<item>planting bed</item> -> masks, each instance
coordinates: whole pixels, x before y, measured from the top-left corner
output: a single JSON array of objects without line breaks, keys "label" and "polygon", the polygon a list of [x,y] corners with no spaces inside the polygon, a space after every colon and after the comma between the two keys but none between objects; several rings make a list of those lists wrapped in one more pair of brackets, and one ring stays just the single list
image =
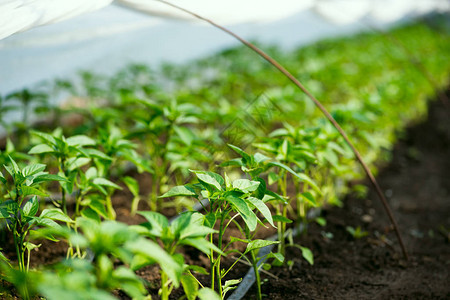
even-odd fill
[{"label": "planting bed", "polygon": [[[427,119],[410,125],[394,148],[392,161],[382,168],[377,178],[384,189],[401,228],[410,257],[409,262],[403,258],[394,235],[375,193],[371,190],[367,197],[361,198],[351,194],[346,197],[342,208],[334,207],[325,208],[322,213],[328,222],[324,227],[311,222],[307,235],[296,236],[294,242],[310,247],[315,256],[315,264],[312,266],[302,259],[300,250],[288,247],[287,258],[294,263],[289,267],[273,267],[270,271],[272,277],[263,273],[263,293],[269,299],[413,299],[449,299],[450,293],[448,283],[450,276],[450,256],[448,251],[450,244],[450,177],[446,175],[450,165],[450,110],[448,104],[436,100],[430,103]],[[116,196],[113,202],[118,214],[117,219],[128,224],[137,224],[145,220],[141,217],[130,217],[130,195],[124,192]],[[33,255],[33,266],[50,264],[65,255],[67,245],[59,243]],[[159,274],[158,268],[154,265],[137,273],[150,283],[153,297],[157,298]],[[185,253],[189,263],[207,267],[209,262],[205,256],[192,249]],[[249,270],[249,265],[239,264],[231,271],[230,278],[240,278]],[[360,227],[369,234],[361,238],[355,238],[346,230],[347,226]],[[242,299],[256,299],[256,291],[253,287]],[[266,230],[259,233],[260,238],[270,237],[275,230]],[[170,299],[176,299],[184,294],[181,290],[176,290]],[[121,299],[131,299],[123,293],[115,293]],[[229,266],[233,259],[228,258],[225,263]],[[207,276],[203,276],[204,282],[208,282]],[[140,209],[145,210],[147,206],[143,205]],[[167,214],[174,214],[168,209]]]},{"label": "planting bed", "polygon": [[[289,251],[288,258],[295,262],[292,268],[275,269],[271,272],[280,279],[270,278],[263,286],[263,292],[270,299],[449,299],[450,295],[450,230],[450,179],[448,172],[450,165],[450,111],[448,102],[431,102],[428,120],[410,126],[394,148],[393,161],[382,169],[377,178],[384,189],[400,225],[410,257],[410,261],[405,261],[400,253],[397,242],[374,192],[370,192],[369,197],[361,199],[351,195],[346,197],[343,208],[331,208],[324,211],[328,224],[322,227],[312,223],[308,237],[301,237],[295,240],[311,248],[315,255],[315,263],[312,267],[300,259],[301,253],[295,249]],[[355,240],[346,230],[346,226],[360,227],[368,231],[368,236]],[[330,233],[334,236],[331,240],[324,236]]]}]

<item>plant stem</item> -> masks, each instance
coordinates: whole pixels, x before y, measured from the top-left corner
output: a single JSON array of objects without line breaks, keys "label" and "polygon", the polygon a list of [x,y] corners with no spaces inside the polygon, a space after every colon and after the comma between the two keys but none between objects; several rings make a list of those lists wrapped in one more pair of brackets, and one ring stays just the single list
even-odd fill
[{"label": "plant stem", "polygon": [[260,300],[262,299],[261,288],[261,283],[259,271],[257,263],[257,259],[255,254],[253,250],[251,252],[250,250],[253,268],[254,270],[257,287],[257,299]]},{"label": "plant stem", "polygon": [[155,0],[161,2],[185,12],[197,18],[207,22],[213,26],[223,31],[232,36],[259,55],[264,59],[275,67],[310,98],[314,103],[341,135],[349,146],[366,173],[375,189],[395,231],[396,235],[404,256],[406,260],[408,260],[408,256],[406,248],[401,237],[399,228],[386,199],[381,189],[369,168],[364,161],[362,157],[345,132],[322,104],[319,100],[318,100],[288,71],[275,60],[259,48],[227,29],[210,20],[183,8],[163,0]]},{"label": "plant stem", "polygon": [[115,220],[116,216],[116,213],[114,209],[112,204],[111,197],[110,195],[107,195],[106,200],[106,204],[107,208],[108,216],[111,220]]},{"label": "plant stem", "polygon": [[[221,279],[222,279],[220,266],[221,260],[221,254],[219,254],[217,258],[216,268],[217,278],[218,284],[219,294],[222,298],[222,284]],[[218,247],[221,251],[222,249],[222,241],[224,232],[224,228],[223,223],[224,225],[225,215],[227,214],[225,210],[221,215],[219,230],[218,243]]]},{"label": "plant stem", "polygon": [[164,300],[168,300],[169,298],[168,282],[168,278],[167,274],[163,271],[161,271],[161,299]]},{"label": "plant stem", "polygon": [[[215,284],[215,272],[214,267],[215,269],[214,258],[214,252],[211,248],[210,263],[212,269],[211,272],[211,289],[214,290]],[[210,234],[210,243],[213,244],[213,234]]]}]

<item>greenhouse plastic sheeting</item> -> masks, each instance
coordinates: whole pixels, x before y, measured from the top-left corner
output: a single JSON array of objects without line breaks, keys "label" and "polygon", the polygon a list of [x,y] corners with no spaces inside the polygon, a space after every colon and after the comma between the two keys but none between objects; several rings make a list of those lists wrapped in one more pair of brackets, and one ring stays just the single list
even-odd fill
[{"label": "greenhouse plastic sheeting", "polygon": [[[4,94],[57,77],[71,77],[80,69],[89,69],[95,72],[110,73],[131,62],[141,62],[155,65],[165,61],[180,62],[208,55],[213,52],[237,44],[235,40],[204,23],[175,21],[160,17],[169,15],[173,18],[188,18],[187,14],[154,1],[132,0],[115,1],[111,6],[109,0],[72,1],[32,0],[0,0],[0,37],[48,23],[57,23],[14,34],[0,41],[0,94]],[[297,46],[326,37],[352,33],[372,27],[388,26],[392,22],[420,15],[435,10],[448,10],[448,1],[434,0],[418,0],[414,1],[394,0],[377,1],[361,0],[308,0],[304,1],[290,0],[271,1],[267,0],[225,1],[195,0],[176,0],[172,1],[229,27],[247,39],[255,39],[267,43],[275,43],[286,48]]]}]

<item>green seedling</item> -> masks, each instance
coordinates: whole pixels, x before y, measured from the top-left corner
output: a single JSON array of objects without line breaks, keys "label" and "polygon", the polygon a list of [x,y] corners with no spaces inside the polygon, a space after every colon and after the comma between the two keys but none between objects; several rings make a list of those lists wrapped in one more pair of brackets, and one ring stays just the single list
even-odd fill
[{"label": "green seedling", "polygon": [[76,206],[75,215],[77,216],[82,215],[86,217],[98,220],[102,217],[106,219],[115,219],[116,215],[111,200],[111,196],[115,190],[119,190],[122,188],[115,183],[105,178],[100,176],[96,167],[91,167],[85,171],[87,172],[80,172],[78,180],[76,181],[76,185],[78,188],[78,192],[76,195]]},{"label": "green seedling", "polygon": [[[120,162],[131,162],[137,167],[139,174],[145,171],[151,173],[153,172],[146,160],[139,156],[139,155],[135,150],[138,146],[130,140],[126,139],[119,128],[111,124],[111,122],[105,125],[107,126],[104,128],[100,128],[96,139],[98,148],[102,149],[106,156],[102,157],[95,157],[94,161],[102,177],[109,178],[111,175],[120,176],[123,171],[118,171],[121,169]],[[116,171],[114,174],[110,174],[112,170]]]},{"label": "green seedling", "polygon": [[[44,172],[46,166],[42,164],[31,164],[21,169],[14,160],[10,157],[11,165],[5,167],[6,171],[11,175],[12,183],[0,173],[0,180],[8,192],[4,197],[4,201],[0,203],[0,219],[6,220],[6,226],[13,236],[14,240],[19,268],[22,271],[28,271],[30,260],[30,251],[40,246],[31,243],[28,239],[30,232],[37,230],[41,227],[59,227],[55,220],[69,223],[74,222],[59,209],[44,209],[38,217],[39,207],[39,202],[38,197],[44,197],[48,195],[40,189],[42,183],[50,181],[65,181],[62,177]],[[28,251],[27,262],[25,259],[25,253]],[[45,237],[49,239],[54,239],[50,236]]]},{"label": "green seedling", "polygon": [[[163,245],[163,249],[177,261],[184,263],[182,255],[178,252],[181,247],[186,246],[191,246],[208,255],[214,252],[222,254],[224,253],[214,245],[205,239],[206,236],[218,232],[207,226],[203,225],[205,221],[205,216],[199,213],[186,212],[181,214],[170,224],[166,217],[156,212],[146,211],[138,213],[145,217],[148,222],[134,227],[139,233]],[[201,271],[206,274],[206,271],[197,266],[189,266],[185,265],[180,280],[185,292],[187,299],[197,299],[200,284],[190,271]],[[168,276],[164,270],[161,270],[161,288],[159,293],[162,300],[168,300],[175,284]]]},{"label": "green seedling", "polygon": [[364,237],[368,236],[369,233],[367,231],[361,230],[363,229],[359,226],[355,228],[350,226],[346,226],[346,231],[355,239],[360,239]]},{"label": "green seedling", "polygon": [[[84,234],[71,239],[73,243],[85,249],[88,248],[92,251],[94,257],[91,271],[95,278],[95,285],[102,290],[110,291],[118,288],[123,290],[131,297],[135,299],[143,299],[147,293],[142,281],[134,272],[136,270],[147,264],[158,263],[162,269],[173,282],[177,285],[179,284],[182,268],[182,264],[175,260],[157,244],[138,235],[135,231],[130,228],[125,224],[113,221],[106,221],[99,223],[94,220],[83,218],[77,218],[77,224]],[[120,260],[124,265],[114,268],[114,260]]]},{"label": "green seedling", "polygon": [[14,111],[18,109],[18,107],[14,105],[8,105],[6,102],[10,99],[7,97],[3,97],[1,94],[0,97],[0,124],[8,133],[11,129],[11,125],[13,124],[9,124],[6,120],[5,116],[6,116],[12,111]]},{"label": "green seedling", "polygon": [[62,297],[69,297],[69,299],[115,299],[110,293],[114,290],[120,289],[133,299],[149,299],[143,280],[134,273],[144,265],[157,263],[168,275],[170,279],[178,285],[183,267],[181,263],[175,260],[157,244],[141,236],[125,224],[113,221],[105,221],[101,223],[81,217],[76,220],[77,226],[84,234],[77,234],[65,228],[52,228],[48,232],[52,234],[62,236],[78,247],[91,252],[92,262],[86,259],[72,258],[61,262],[41,272],[26,274],[22,272],[9,269],[0,264],[0,276],[2,270],[6,271],[5,279],[15,285],[20,291],[22,295],[32,295],[36,293],[51,299],[58,299]]},{"label": "green seedling", "polygon": [[125,176],[122,180],[128,188],[131,193],[132,193],[133,197],[133,199],[131,205],[131,210],[130,212],[133,217],[136,213],[138,209],[138,205],[141,198],[139,193],[140,189],[137,180],[129,176]]},{"label": "green seedling", "polygon": [[[261,178],[261,174],[269,172],[269,184],[273,181],[278,182],[278,194],[273,192],[265,191],[271,197],[270,199],[278,204],[277,207],[278,224],[277,222],[278,237],[280,242],[279,247],[279,252],[283,257],[285,254],[285,249],[286,223],[291,222],[287,216],[288,195],[287,194],[287,174],[290,174],[296,181],[312,187],[317,194],[321,191],[311,178],[304,173],[296,172],[287,165],[282,162],[272,159],[260,153],[253,155],[248,154],[240,148],[232,145],[228,146],[241,156],[241,158],[231,160],[222,164],[222,166],[240,166],[243,171],[249,174],[253,180],[257,180],[263,184],[265,190],[265,181]],[[266,150],[271,149],[280,150],[282,153],[275,158],[286,161],[283,157],[287,158],[289,154],[289,143],[284,143],[279,147],[275,148],[270,145],[259,144],[260,147]],[[303,193],[302,196],[309,200],[314,200],[311,193]],[[272,169],[278,169],[278,174],[272,171]]]},{"label": "green seedling", "polygon": [[[29,152],[29,154],[49,154],[58,160],[59,174],[67,180],[60,185],[61,189],[61,204],[63,211],[67,214],[66,196],[72,194],[75,184],[80,188],[76,198],[76,208],[75,215],[79,215],[79,207],[84,196],[93,189],[100,191],[106,197],[106,210],[108,218],[114,219],[116,215],[111,202],[112,193],[114,189],[120,189],[120,187],[102,176],[96,168],[91,167],[89,173],[84,174],[81,168],[89,164],[92,160],[96,160],[97,164],[102,168],[102,173],[106,173],[105,169],[109,167],[113,158],[98,150],[92,147],[96,145],[95,141],[84,135],[77,135],[66,138],[58,132],[52,135],[46,133],[33,131],[33,133],[45,142],[34,146]],[[76,181],[79,176],[79,182]]]},{"label": "green seedling", "polygon": [[10,99],[18,101],[21,105],[20,110],[22,113],[22,117],[21,121],[15,124],[18,130],[16,134],[20,136],[24,136],[25,140],[23,142],[26,146],[29,142],[29,132],[27,129],[31,126],[30,117],[32,107],[36,112],[43,111],[47,111],[50,106],[48,99],[48,94],[38,91],[31,91],[28,89],[23,89],[23,90],[16,92],[10,94],[6,96],[6,99],[10,100]]},{"label": "green seedling", "polygon": [[[216,246],[221,252],[225,252],[228,245],[223,244],[223,237],[228,227],[232,222],[238,224],[235,219],[239,216],[243,219],[245,226],[249,232],[255,231],[257,225],[260,221],[255,212],[259,212],[267,222],[274,226],[271,213],[265,203],[261,200],[265,194],[265,186],[258,181],[243,179],[230,180],[225,173],[225,178],[216,173],[203,171],[192,171],[196,176],[199,183],[192,185],[176,186],[160,197],[191,196],[199,199],[206,198],[209,200],[209,205],[208,212],[205,217],[205,225],[211,228],[218,226],[217,241]],[[221,268],[221,263],[222,253],[217,254],[217,257],[211,249],[209,256],[212,268],[211,275],[212,290],[217,280],[218,294],[224,296],[224,287],[222,283],[222,279],[227,272],[223,272]],[[210,242],[214,243],[214,234],[210,233]]]},{"label": "green seedling", "polygon": [[90,162],[90,155],[85,151],[84,147],[96,145],[94,141],[88,137],[83,135],[70,137],[66,139],[57,129],[53,135],[36,131],[32,131],[32,133],[41,139],[44,143],[36,145],[27,153],[30,154],[39,154],[50,155],[57,159],[57,166],[59,170],[59,175],[64,177],[66,180],[60,185],[61,193],[61,204],[63,211],[67,214],[66,196],[72,193],[73,189],[74,181],[76,174],[80,167],[84,166]]}]

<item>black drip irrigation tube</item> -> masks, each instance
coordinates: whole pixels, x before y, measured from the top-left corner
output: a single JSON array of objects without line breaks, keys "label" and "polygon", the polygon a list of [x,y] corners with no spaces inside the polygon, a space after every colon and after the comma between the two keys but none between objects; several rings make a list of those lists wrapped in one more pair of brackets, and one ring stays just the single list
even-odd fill
[{"label": "black drip irrigation tube", "polygon": [[[231,295],[226,300],[241,300],[246,294],[250,289],[255,282],[256,281],[254,268],[251,267],[241,282]],[[259,257],[263,257],[268,255],[277,244],[273,244],[262,248],[259,250],[257,256]],[[317,217],[321,214],[321,208],[314,208],[309,211],[307,215],[308,221]],[[296,236],[305,231],[308,227],[302,223],[292,229],[292,235]],[[266,239],[268,241],[274,241],[278,239],[278,234],[276,234]],[[259,268],[266,260],[266,258],[262,258],[257,264]]]}]

